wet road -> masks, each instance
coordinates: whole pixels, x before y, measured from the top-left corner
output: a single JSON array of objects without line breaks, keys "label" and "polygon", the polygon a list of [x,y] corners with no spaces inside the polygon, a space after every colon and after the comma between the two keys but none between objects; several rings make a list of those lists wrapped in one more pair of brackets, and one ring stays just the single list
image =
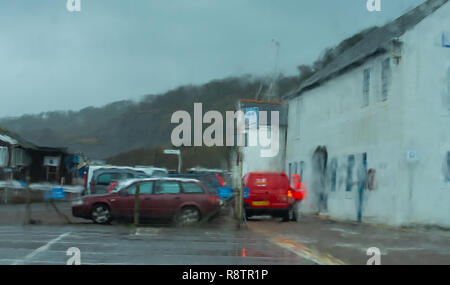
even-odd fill
[{"label": "wet road", "polygon": [[72,247],[77,247],[81,254],[81,264],[89,264],[158,265],[162,264],[185,265],[206,265],[307,264],[314,264],[314,261],[305,258],[290,249],[278,245],[265,235],[246,228],[238,230],[234,221],[232,211],[228,208],[211,221],[196,226],[182,228],[173,226],[169,224],[148,224],[136,228],[124,223],[115,222],[111,225],[96,225],[87,220],[73,218],[70,214],[70,203],[61,203],[57,206],[70,218],[73,224],[68,224],[45,204],[33,204],[32,217],[38,221],[37,225],[20,225],[24,219],[23,206],[4,206],[0,207],[2,215],[0,226],[0,264],[66,264],[70,256],[67,256],[67,250]]},{"label": "wet road", "polygon": [[277,219],[266,217],[256,217],[248,222],[247,227],[237,230],[230,211],[225,211],[218,217],[209,222],[193,227],[179,228],[168,225],[149,225],[133,228],[126,224],[116,223],[104,226],[93,224],[87,220],[77,219],[70,216],[70,205],[58,204],[63,212],[70,217],[73,224],[69,224],[45,204],[33,204],[32,216],[39,224],[23,226],[24,215],[23,206],[0,206],[0,264],[65,264],[69,258],[66,251],[72,247],[78,247],[81,253],[81,264],[137,264],[150,265],[163,264],[186,265],[257,265],[347,264],[364,264],[368,261],[367,248],[377,247],[381,254],[381,264],[450,264],[450,231],[434,229],[404,229],[346,222],[340,222],[309,216],[302,217],[299,222],[284,223]]},{"label": "wet road", "polygon": [[314,264],[314,262],[303,258],[291,251],[276,245],[264,235],[248,230],[238,231],[230,227],[222,228],[204,226],[192,228],[156,227],[142,227],[131,229],[121,225],[103,226],[91,224],[81,224],[68,226],[0,226],[0,264],[65,264],[69,258],[66,254],[69,247],[76,247],[80,249],[81,255],[81,264],[175,264],[179,265],[212,264]]}]

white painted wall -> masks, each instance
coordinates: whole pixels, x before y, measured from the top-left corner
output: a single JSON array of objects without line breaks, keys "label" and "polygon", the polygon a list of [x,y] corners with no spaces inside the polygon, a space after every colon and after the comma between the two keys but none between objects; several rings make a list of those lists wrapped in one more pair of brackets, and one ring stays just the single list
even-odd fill
[{"label": "white painted wall", "polygon": [[[450,48],[442,48],[441,41],[442,32],[446,32],[450,39],[450,4],[446,4],[411,30],[404,34],[400,39],[404,43],[401,61],[397,66],[391,58],[392,77],[387,101],[380,102],[381,86],[381,61],[391,55],[385,54],[369,60],[363,65],[329,81],[314,89],[305,92],[299,97],[290,100],[286,152],[286,171],[289,163],[305,161],[303,178],[308,190],[308,199],[302,206],[302,210],[307,212],[316,211],[314,190],[309,187],[313,178],[311,167],[311,159],[316,146],[325,145],[328,151],[328,163],[333,157],[338,160],[338,179],[336,192],[328,193],[329,214],[336,218],[356,220],[357,214],[358,196],[356,186],[349,192],[345,191],[347,155],[367,153],[367,168],[376,169],[376,190],[363,192],[363,221],[398,225],[412,223],[450,225],[450,183],[444,183],[442,168],[445,151],[450,151],[450,112],[443,107],[443,97],[449,90],[447,83],[450,66]],[[362,108],[363,92],[363,69],[371,68],[369,106]],[[419,153],[419,161],[415,163],[407,163],[406,154],[410,149]],[[353,176],[356,177],[356,168]]]},{"label": "white painted wall", "polygon": [[414,171],[414,181],[412,191],[412,221],[419,223],[450,225],[450,182],[445,182],[442,169],[445,153],[450,150],[450,111],[448,103],[450,98],[449,84],[450,80],[450,48],[441,47],[442,32],[450,39],[450,4],[449,2],[432,15],[421,22],[412,30],[404,35],[402,39],[405,43],[405,60],[402,64],[402,70],[405,80],[404,85],[408,92],[404,92],[405,99],[405,125],[411,127],[405,128],[405,139],[403,143],[403,148],[412,149],[417,149],[420,156],[419,161],[412,171]]}]

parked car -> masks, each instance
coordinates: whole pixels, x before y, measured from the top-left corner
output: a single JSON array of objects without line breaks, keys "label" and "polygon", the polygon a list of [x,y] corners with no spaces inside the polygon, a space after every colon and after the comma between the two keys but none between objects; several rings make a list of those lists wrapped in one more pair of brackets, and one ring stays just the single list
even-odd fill
[{"label": "parked car", "polygon": [[85,180],[85,186],[86,190],[84,194],[102,194],[106,193],[113,188],[117,182],[121,180],[135,178],[139,178],[162,177],[167,176],[167,170],[163,168],[149,167],[132,167],[110,166],[90,166],[87,171],[87,174]]},{"label": "parked car", "polygon": [[143,179],[132,179],[119,182],[118,187],[108,194],[87,196],[83,197],[80,201],[75,201],[72,206],[72,212],[73,216],[87,219],[91,219],[96,223],[105,224],[116,218],[132,218],[134,214],[134,203],[137,184],[139,187],[139,212],[142,219],[170,219],[181,225],[188,225],[210,217],[217,213],[219,209],[219,201],[215,193],[211,193],[207,187],[198,180],[191,179],[171,178],[145,178]]},{"label": "parked car", "polygon": [[[232,196],[233,189],[230,187],[226,187],[226,183],[218,173],[214,173],[208,172],[196,173],[192,172],[190,173],[185,173],[169,174],[170,177],[174,177],[187,178],[196,179],[204,183],[211,193],[218,195],[220,203],[220,205],[225,207],[227,202]],[[221,194],[226,191],[228,195]]]},{"label": "parked car", "polygon": [[141,171],[131,169],[109,168],[101,168],[94,171],[90,183],[90,194],[104,194],[108,192],[114,184],[122,180],[134,178],[150,178],[150,176]]},{"label": "parked car", "polygon": [[294,208],[295,200],[292,196],[292,189],[290,185],[288,177],[285,173],[279,172],[250,172],[245,175],[243,179],[243,183],[248,190],[248,197],[244,199],[244,205],[245,213],[247,218],[256,215],[270,215],[278,217],[282,217],[284,221],[294,221],[297,219],[296,212]]},{"label": "parked car", "polygon": [[221,187],[225,186],[224,182],[220,177],[218,174],[212,173],[177,173],[175,174],[169,174],[169,177],[187,178],[192,179],[196,179],[202,182],[208,187],[210,188],[210,191],[217,195],[219,187]]}]

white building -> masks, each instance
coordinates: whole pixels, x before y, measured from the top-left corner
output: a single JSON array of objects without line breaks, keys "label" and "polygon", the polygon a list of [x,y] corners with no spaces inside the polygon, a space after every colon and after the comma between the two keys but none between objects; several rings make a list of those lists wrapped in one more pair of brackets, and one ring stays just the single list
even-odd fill
[{"label": "white building", "polygon": [[[435,224],[450,227],[450,2],[446,0],[429,0],[417,8],[386,25],[369,32],[362,39],[308,79],[298,89],[284,97],[289,104],[286,156],[286,171],[301,174],[308,191],[308,199],[302,206],[302,211],[325,212],[333,218],[351,220],[398,225],[409,224]],[[374,178],[368,190],[366,174],[369,169]]]},{"label": "white building", "polygon": [[[262,171],[267,171],[284,172],[285,163],[286,121],[287,105],[279,102],[248,100],[243,99],[239,101],[239,109],[244,112],[247,122],[247,126],[244,130],[245,142],[245,147],[241,147],[240,151],[243,156],[242,176],[249,172]],[[272,112],[278,112],[277,136],[273,132],[272,119]],[[270,146],[266,145],[261,138],[268,138],[270,142]],[[261,118],[261,112],[265,112],[267,118],[263,119]],[[252,112],[256,116],[252,119],[247,116]],[[270,149],[274,150],[270,155],[264,154]],[[253,123],[251,121],[255,124],[254,128],[248,125]],[[252,138],[255,140],[251,143]]]}]

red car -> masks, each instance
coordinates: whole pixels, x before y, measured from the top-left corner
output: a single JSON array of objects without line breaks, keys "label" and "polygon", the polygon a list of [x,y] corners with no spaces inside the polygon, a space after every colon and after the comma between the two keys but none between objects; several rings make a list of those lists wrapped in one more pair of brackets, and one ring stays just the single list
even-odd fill
[{"label": "red car", "polygon": [[294,221],[297,219],[296,212],[294,208],[295,200],[292,196],[292,189],[290,186],[289,180],[286,174],[281,172],[250,172],[245,175],[243,179],[243,183],[249,190],[248,198],[244,198],[244,206],[246,217],[257,215],[270,215],[278,217],[282,217],[284,221]]},{"label": "red car", "polygon": [[136,188],[139,183],[139,211],[141,219],[171,219],[176,220],[177,224],[186,225],[195,223],[204,218],[208,218],[218,212],[219,206],[219,199],[215,193],[210,193],[205,185],[198,180],[177,178],[145,178],[128,180],[119,183],[113,191],[109,194],[86,196],[72,204],[72,212],[73,216],[88,219],[92,219],[95,223],[104,224],[108,223],[115,218],[132,218],[134,214],[134,204]]}]

